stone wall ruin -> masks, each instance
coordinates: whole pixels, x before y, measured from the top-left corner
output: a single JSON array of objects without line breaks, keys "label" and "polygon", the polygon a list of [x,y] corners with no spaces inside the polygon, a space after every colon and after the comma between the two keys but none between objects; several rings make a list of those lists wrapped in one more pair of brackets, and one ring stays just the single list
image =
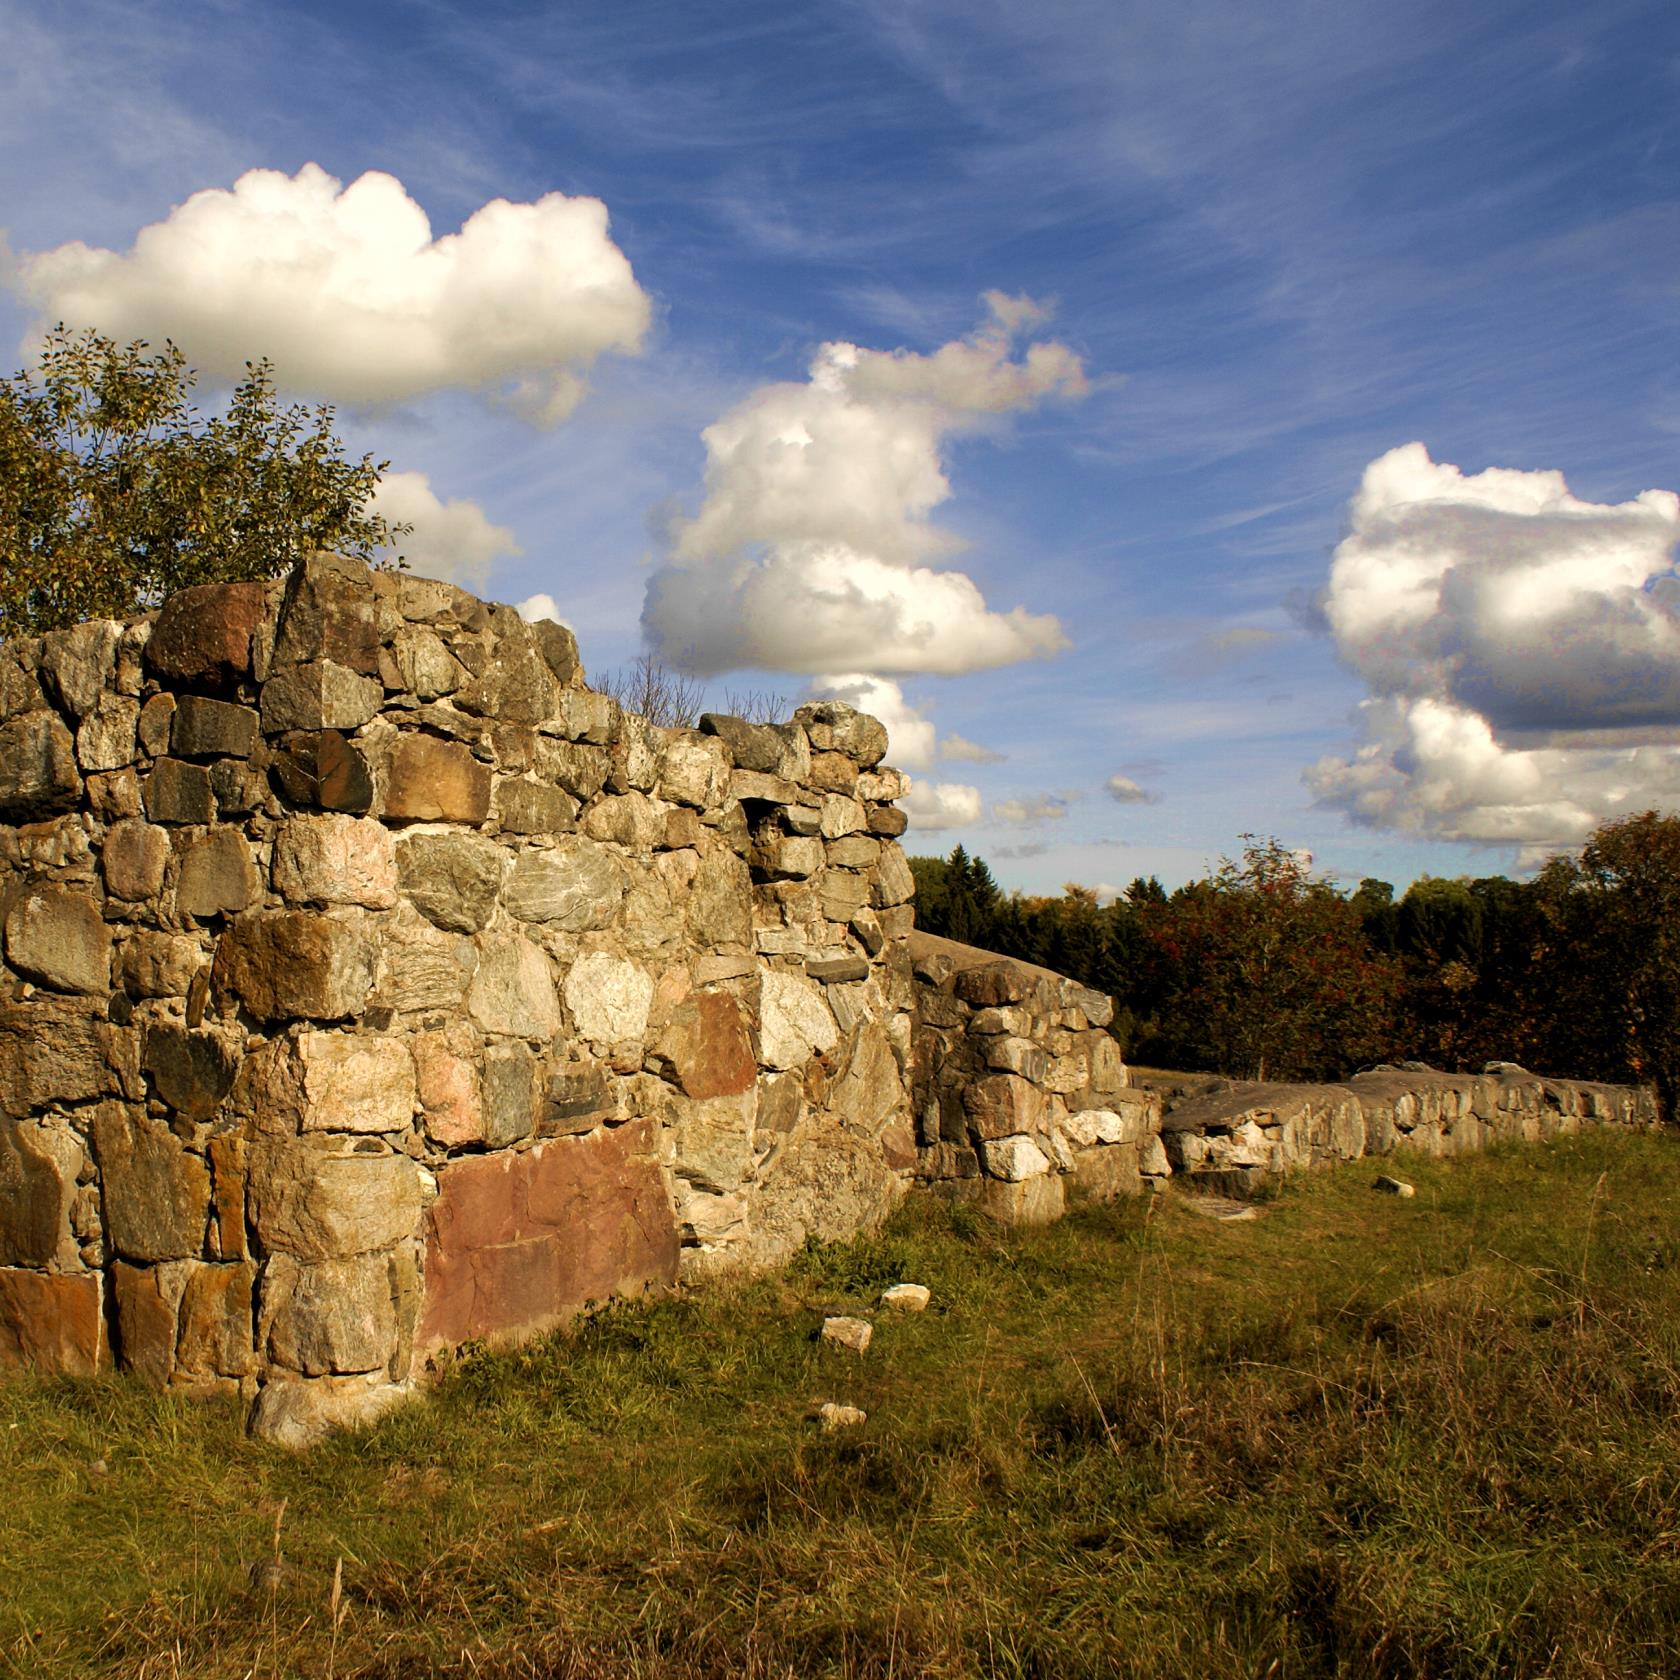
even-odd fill
[{"label": "stone wall ruin", "polygon": [[809,1237],[841,1239],[880,1222],[913,1183],[1019,1224],[1059,1217],[1072,1189],[1101,1198],[1161,1186],[1170,1171],[1207,1184],[1403,1146],[1445,1149],[1647,1115],[1639,1094],[1511,1078],[1435,1088],[1445,1076],[1364,1076],[1346,1088],[1230,1088],[1203,1110],[1134,1087],[1107,1031],[1110,1000],[1049,972],[914,933],[899,773],[883,765],[886,730],[844,704],[819,701],[778,726],[708,715],[697,729],[659,729],[586,685],[572,634],[440,583],[320,554],[280,581],[189,588],[134,623],[94,622],[0,647],[0,1367],[91,1374],[112,1364],[156,1385],[246,1397],[256,1429],[292,1444],[380,1413],[462,1342],[527,1336],[610,1296],[783,1261]]},{"label": "stone wall ruin", "polygon": [[572,634],[436,582],[321,555],[283,581],[190,588],[136,623],[93,622],[0,649],[0,1364],[91,1372],[111,1361],[156,1383],[253,1397],[257,1426],[285,1438],[373,1414],[407,1389],[431,1355],[470,1339],[530,1334],[614,1293],[782,1259],[809,1236],[842,1237],[885,1217],[917,1164],[905,1073],[911,1052],[910,877],[881,724],[838,703],[815,703],[777,727],[708,717],[700,730],[656,728],[585,685]]}]

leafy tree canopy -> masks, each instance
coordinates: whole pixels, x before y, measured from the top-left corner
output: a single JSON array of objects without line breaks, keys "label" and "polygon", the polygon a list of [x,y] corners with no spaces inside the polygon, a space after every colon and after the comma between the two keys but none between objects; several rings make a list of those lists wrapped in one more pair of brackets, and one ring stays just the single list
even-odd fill
[{"label": "leafy tree canopy", "polygon": [[1680,818],[1651,811],[1602,824],[1591,836],[1578,859],[1556,859],[1536,883],[1548,895],[1579,983],[1572,993],[1567,1024],[1583,1061],[1598,1061],[1612,1077],[1631,1077],[1654,1086],[1662,1119],[1671,1124],[1680,1119]]},{"label": "leafy tree canopy", "polygon": [[122,347],[94,331],[72,333],[61,324],[48,333],[39,364],[0,381],[0,638],[35,633],[93,617],[123,617],[147,610],[169,593],[191,584],[276,577],[309,552],[325,548],[367,559],[411,529],[370,511],[370,497],[389,463],[348,459],[333,432],[331,407],[280,406],[268,361],[250,362],[223,415],[201,416],[189,400],[194,374],[173,342],[154,354],[143,340]]}]

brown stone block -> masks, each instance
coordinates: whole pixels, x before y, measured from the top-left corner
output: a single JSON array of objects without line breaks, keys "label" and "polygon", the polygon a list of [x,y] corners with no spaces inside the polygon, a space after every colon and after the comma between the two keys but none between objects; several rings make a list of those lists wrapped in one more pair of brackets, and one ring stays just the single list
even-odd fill
[{"label": "brown stone block", "polygon": [[575,635],[570,629],[551,619],[541,619],[529,625],[532,635],[551,672],[561,684],[571,686],[575,681],[582,682],[582,672]]},{"label": "brown stone block", "polygon": [[546,1137],[584,1133],[617,1117],[617,1109],[606,1071],[599,1062],[577,1061],[552,1069],[547,1078],[539,1121],[539,1134]]},{"label": "brown stone block", "polygon": [[137,1267],[119,1261],[110,1268],[116,1315],[117,1360],[122,1370],[157,1389],[167,1385],[175,1370],[180,1306],[190,1268],[184,1263]]},{"label": "brown stone block", "polygon": [[495,653],[483,671],[456,694],[457,707],[470,714],[509,723],[538,724],[550,718],[559,702],[561,689],[527,626],[517,620],[501,627]]},{"label": "brown stone block", "polygon": [[248,758],[255,749],[259,736],[259,713],[249,707],[196,695],[179,696],[172,719],[170,733],[171,752],[182,758]]},{"label": "brown stone block", "polygon": [[251,673],[252,637],[266,609],[266,587],[258,581],[197,586],[176,592],[164,603],[145,649],[145,660],[150,669],[166,679],[195,684],[202,683],[225,686]]},{"label": "brown stone block", "polygon": [[0,817],[11,822],[41,816],[73,806],[82,791],[71,733],[55,713],[41,711],[24,714],[0,726]]},{"label": "brown stone block", "polygon": [[678,1238],[659,1170],[648,1155],[653,1129],[647,1122],[634,1122],[614,1130],[547,1142],[520,1154],[503,1153],[462,1159],[439,1170],[440,1194],[426,1216],[425,1301],[419,1337],[422,1348],[453,1346],[475,1337],[504,1338],[537,1332],[568,1320],[586,1303],[676,1280]]},{"label": "brown stone block", "polygon": [[1029,997],[1033,988],[1033,977],[1024,969],[1005,960],[962,971],[957,977],[953,989],[959,998],[976,1008],[995,1007],[1018,1003]]},{"label": "brown stone block", "polygon": [[979,1183],[979,1206],[984,1213],[1006,1226],[1036,1226],[1052,1223],[1060,1219],[1066,1211],[1065,1179],[1051,1172],[1014,1182],[985,1177]]},{"label": "brown stone block", "polygon": [[213,785],[209,770],[204,766],[166,757],[158,760],[144,780],[143,794],[147,815],[153,822],[177,825],[203,825],[214,821],[215,811]]},{"label": "brown stone block", "polygon": [[176,906],[181,914],[204,920],[215,916],[236,914],[252,906],[262,895],[262,881],[243,833],[233,827],[218,826],[191,842],[182,852],[176,884]]},{"label": "brown stone block", "polygon": [[[108,1023],[103,999],[39,996],[19,1002],[0,1001],[0,1111],[23,1118],[55,1102],[78,1103],[123,1093],[130,1069],[138,1082],[137,1049],[133,1035]],[[52,1045],[52,1055],[42,1055],[42,1044]]]},{"label": "brown stone block", "polygon": [[81,767],[88,772],[108,772],[122,769],[134,763],[139,709],[139,703],[129,696],[102,695],[93,711],[83,719],[76,733],[76,751]]},{"label": "brown stone block", "polygon": [[819,751],[811,754],[808,785],[821,791],[849,795],[855,794],[858,781],[858,770],[855,762],[843,754],[830,751]]},{"label": "brown stone block", "polygon": [[102,1308],[102,1285],[98,1273],[55,1274],[0,1268],[0,1370],[29,1370],[46,1374],[80,1376],[94,1375],[108,1364],[109,1354]]},{"label": "brown stone block", "polygon": [[296,814],[278,828],[273,849],[272,878],[275,890],[291,904],[354,904],[373,909],[390,909],[397,903],[397,880],[391,834],[379,821],[342,813]]},{"label": "brown stone block", "polygon": [[914,1132],[908,1123],[900,1121],[889,1125],[881,1134],[882,1157],[888,1167],[896,1171],[916,1167],[918,1160],[918,1151]]},{"label": "brown stone block", "polygon": [[278,1364],[307,1376],[344,1375],[391,1370],[400,1349],[411,1343],[418,1288],[411,1248],[407,1244],[391,1252],[305,1263],[283,1254],[271,1258],[263,1277],[261,1338],[268,1353]]},{"label": "brown stone block", "polygon": [[111,896],[129,902],[139,902],[155,897],[161,892],[170,850],[168,834],[164,828],[141,821],[131,820],[117,823],[106,832],[101,852],[101,863],[107,891]]},{"label": "brown stone block", "polygon": [[389,819],[483,823],[490,812],[491,772],[487,766],[478,762],[465,745],[411,732],[400,736],[391,749],[383,814]]},{"label": "brown stone block", "polygon": [[76,1247],[68,1224],[84,1154],[78,1137],[66,1127],[0,1118],[0,1266],[76,1265]]},{"label": "brown stone block", "polygon": [[371,774],[361,752],[335,729],[287,734],[274,754],[272,778],[285,798],[293,804],[355,814],[366,813],[373,804],[374,786]]},{"label": "brown stone block", "polygon": [[202,1382],[220,1378],[241,1378],[256,1369],[253,1312],[256,1266],[248,1261],[238,1263],[194,1265],[188,1275],[178,1314],[179,1325],[175,1359],[175,1378]]},{"label": "brown stone block", "polygon": [[1040,1089],[1015,1074],[1003,1073],[975,1079],[965,1084],[961,1096],[962,1106],[975,1137],[986,1140],[1042,1130],[1047,1108],[1047,1098]]},{"label": "brown stone block", "polygon": [[877,764],[886,752],[888,744],[887,729],[876,719],[839,700],[819,700],[802,706],[795,711],[795,720],[806,728],[814,752],[831,751],[843,753],[865,769]]},{"label": "brown stone block", "polygon": [[221,991],[230,991],[263,1021],[290,1018],[339,1019],[361,1012],[375,977],[375,949],[371,937],[359,924],[301,911],[256,912],[240,917],[223,933],[216,946],[212,979]]},{"label": "brown stone block", "polygon": [[291,731],[354,730],[375,717],[384,701],[384,687],[374,678],[363,676],[329,659],[313,663],[279,668],[262,687],[261,723],[264,733],[275,734]]},{"label": "brown stone block", "polygon": [[251,1144],[248,1181],[251,1221],[265,1248],[308,1260],[338,1258],[390,1248],[415,1233],[422,1202],[420,1170],[408,1157],[394,1153],[363,1153],[348,1141],[319,1135],[310,1139],[260,1140]]},{"label": "brown stone block", "polygon": [[726,714],[705,713],[700,716],[698,726],[703,734],[715,736],[723,741],[735,766],[742,770],[774,775],[779,772],[785,750],[781,735],[771,726],[751,723],[737,716]]},{"label": "brown stone block", "polygon": [[212,1218],[210,1231],[212,1255],[223,1261],[245,1260],[249,1252],[245,1213],[247,1141],[236,1133],[224,1132],[210,1138],[208,1151],[212,1174]]},{"label": "brown stone block", "polygon": [[1075,1157],[1074,1177],[1079,1192],[1090,1200],[1105,1200],[1142,1193],[1142,1180],[1139,1170],[1139,1144],[1121,1143],[1082,1150]]},{"label": "brown stone block", "polygon": [[524,1042],[501,1042],[490,1045],[483,1054],[481,1079],[484,1140],[489,1149],[505,1148],[530,1136],[536,1126],[538,1105],[537,1060]]},{"label": "brown stone block", "polygon": [[89,812],[101,822],[111,824],[140,816],[142,809],[139,779],[132,768],[125,768],[112,773],[91,775],[87,780],[86,793]]},{"label": "brown stone block", "polygon": [[12,896],[7,904],[4,925],[6,959],[15,970],[56,991],[101,996],[110,991],[112,936],[94,900],[85,893],[43,885]]},{"label": "brown stone block", "polygon": [[272,662],[277,666],[327,660],[367,676],[377,675],[380,638],[378,604],[369,567],[358,561],[325,552],[307,557],[289,574],[279,616]]},{"label": "brown stone block", "polygon": [[425,832],[405,835],[397,843],[395,852],[399,887],[430,922],[446,930],[471,934],[483,928],[493,913],[508,855],[492,841],[475,835]]},{"label": "brown stone block", "polygon": [[210,1199],[209,1171],[203,1159],[188,1152],[166,1126],[114,1103],[101,1107],[93,1123],[94,1150],[102,1178],[107,1235],[115,1252],[136,1261],[159,1261],[200,1256],[204,1247]]},{"label": "brown stone block", "polygon": [[496,790],[496,808],[499,823],[504,832],[527,835],[565,832],[573,828],[580,808],[578,801],[562,788],[532,780],[502,780]]},{"label": "brown stone block", "polygon": [[211,1119],[232,1087],[239,1060],[238,1048],[216,1032],[205,1030],[196,1031],[166,1020],[152,1025],[146,1034],[143,1067],[151,1075],[156,1093],[176,1112],[197,1122]]}]

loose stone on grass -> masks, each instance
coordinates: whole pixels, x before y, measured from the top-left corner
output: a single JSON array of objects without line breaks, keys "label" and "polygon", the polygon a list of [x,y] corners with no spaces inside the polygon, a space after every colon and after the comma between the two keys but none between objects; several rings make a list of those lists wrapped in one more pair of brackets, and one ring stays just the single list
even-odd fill
[{"label": "loose stone on grass", "polygon": [[819,1424],[824,1433],[831,1433],[843,1428],[860,1426],[867,1421],[867,1413],[858,1407],[832,1401],[813,1401],[807,1412],[808,1419]]},{"label": "loose stone on grass", "polygon": [[1404,1199],[1414,1197],[1416,1193],[1414,1185],[1384,1174],[1379,1174],[1374,1181],[1372,1189]]},{"label": "loose stone on grass", "polygon": [[931,1298],[931,1291],[925,1286],[913,1283],[899,1283],[891,1286],[881,1293],[880,1304],[896,1311],[919,1313],[925,1310]]},{"label": "loose stone on grass", "polygon": [[873,1327],[868,1321],[846,1316],[832,1316],[825,1318],[820,1337],[824,1343],[851,1351],[861,1355],[868,1349],[873,1335]]}]

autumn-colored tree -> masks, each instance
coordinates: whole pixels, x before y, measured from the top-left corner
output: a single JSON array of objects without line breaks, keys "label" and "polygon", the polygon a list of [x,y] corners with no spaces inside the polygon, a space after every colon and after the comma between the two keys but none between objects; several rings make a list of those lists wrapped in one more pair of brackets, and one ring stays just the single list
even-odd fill
[{"label": "autumn-colored tree", "polygon": [[48,333],[37,365],[0,381],[0,640],[96,617],[123,617],[146,609],[187,584],[279,576],[307,552],[325,548],[369,559],[410,529],[371,512],[370,499],[388,463],[347,459],[332,429],[332,409],[279,405],[269,362],[251,363],[222,415],[201,416],[189,400],[194,376],[174,343],[153,354],[143,340],[122,347],[92,330],[73,334],[61,324]]},{"label": "autumn-colored tree", "polygon": [[1297,854],[1275,840],[1246,835],[1242,861],[1225,860],[1214,875],[1181,888],[1148,919],[1155,969],[1158,1054],[1179,1066],[1210,1066],[1234,1075],[1260,1079],[1319,1079],[1336,1077],[1384,1053],[1399,973],[1392,962],[1370,952],[1357,910]]},{"label": "autumn-colored tree", "polygon": [[1577,859],[1554,860],[1542,874],[1540,885],[1550,898],[1576,982],[1557,1021],[1558,1036],[1572,1041],[1568,1052],[1583,1073],[1632,1079],[1653,1086],[1662,1120],[1672,1125],[1680,1119],[1680,817],[1650,811],[1601,824]]}]

